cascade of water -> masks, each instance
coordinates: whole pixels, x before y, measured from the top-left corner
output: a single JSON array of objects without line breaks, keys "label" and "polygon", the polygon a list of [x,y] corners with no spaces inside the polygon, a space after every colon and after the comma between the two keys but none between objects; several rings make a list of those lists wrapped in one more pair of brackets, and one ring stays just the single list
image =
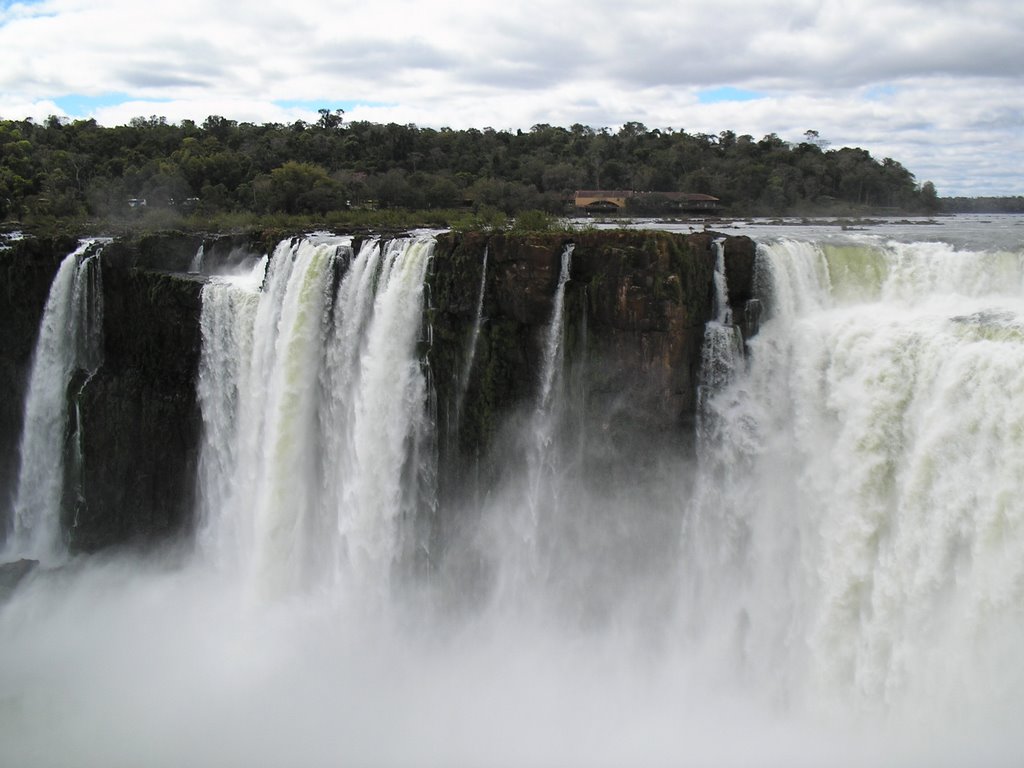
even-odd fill
[{"label": "cascade of water", "polygon": [[199,493],[204,543],[218,563],[240,569],[250,586],[267,595],[288,591],[306,579],[310,541],[308,529],[316,502],[317,477],[318,369],[326,332],[326,319],[339,243],[303,239],[279,244],[266,267],[262,293],[256,294],[257,274],[244,281],[213,281],[205,287],[203,297],[203,355],[200,372],[199,393],[204,419],[204,445],[200,464]]},{"label": "cascade of water", "polygon": [[260,298],[259,286],[267,265],[263,263],[257,267],[260,277],[246,283],[213,280],[203,287],[201,317],[202,349],[197,389],[204,425],[197,480],[198,519],[200,544],[216,562],[237,567],[240,553],[249,549],[245,539],[248,531],[233,506],[244,490],[235,488],[240,479],[238,463],[241,434],[252,414],[248,408],[256,313]]},{"label": "cascade of water", "polygon": [[338,500],[342,498],[348,481],[357,471],[353,429],[356,419],[356,397],[361,388],[362,376],[360,361],[367,341],[366,332],[373,316],[374,302],[384,262],[384,249],[377,239],[364,242],[338,287],[323,374],[323,390],[326,394],[321,432],[324,449],[322,455],[323,499],[329,500],[330,508],[324,510],[323,519],[329,522],[329,531],[325,534],[334,545],[330,557],[335,575],[343,572],[346,559],[344,542],[338,541]]},{"label": "cascade of water", "polygon": [[456,403],[456,413],[460,414],[463,400],[469,384],[470,377],[475,359],[476,351],[483,320],[483,311],[487,274],[488,250],[485,246],[483,257],[477,305],[470,336],[468,350],[462,372],[459,379]]},{"label": "cascade of water", "polygon": [[423,301],[423,283],[434,246],[433,238],[420,238],[409,241],[392,241],[388,247],[370,321],[366,331],[366,342],[359,359],[360,381],[354,400],[352,471],[343,477],[338,523],[349,565],[364,582],[385,584],[387,572],[401,547],[399,521],[413,519],[421,501],[419,462],[425,458],[420,453],[428,425],[425,418],[426,384],[416,351]]},{"label": "cascade of water", "polygon": [[540,388],[536,406],[537,413],[545,413],[550,411],[553,386],[561,370],[564,315],[563,311],[565,287],[570,277],[572,255],[575,244],[569,243],[564,248],[561,258],[561,267],[552,307],[552,317],[546,333],[540,380]]},{"label": "cascade of water", "polygon": [[709,399],[713,393],[721,390],[732,380],[743,357],[743,340],[739,327],[733,324],[732,312],[728,299],[728,287],[725,262],[725,238],[718,238],[713,243],[716,254],[716,263],[713,276],[715,292],[714,312],[716,318],[706,323],[702,348],[702,357],[698,387],[698,434],[701,439],[710,438],[716,428],[716,420],[713,410],[709,405]]},{"label": "cascade of water", "polygon": [[725,238],[717,238],[712,242],[716,255],[716,262],[713,275],[713,280],[715,291],[715,303],[714,308],[716,321],[721,324],[729,326],[732,322],[732,313],[728,298],[728,290],[725,260]]},{"label": "cascade of water", "polygon": [[542,515],[540,509],[557,507],[557,450],[553,445],[559,414],[556,392],[563,368],[564,300],[565,288],[570,278],[572,254],[575,246],[570,243],[563,248],[559,278],[553,300],[551,317],[545,333],[538,393],[530,426],[530,443],[527,449],[528,468],[526,510],[528,514],[522,533],[526,563],[517,569],[527,571],[515,577],[520,580],[537,570],[537,535]]},{"label": "cascade of water", "polygon": [[[281,243],[270,260],[262,292],[212,282],[204,292],[204,342],[200,389],[206,435],[199,481],[206,545],[221,562],[236,562],[256,590],[269,595],[286,593],[312,583],[357,578],[385,587],[389,571],[401,545],[400,520],[414,518],[422,499],[418,465],[431,459],[419,454],[427,428],[424,412],[427,393],[416,350],[420,327],[424,279],[435,241],[428,238],[365,243],[353,257],[349,239],[321,239]],[[334,276],[344,268],[340,283]]]},{"label": "cascade of water", "polygon": [[83,370],[91,374],[102,362],[102,298],[99,253],[91,253],[97,240],[85,240],[63,260],[52,283],[40,326],[26,399],[24,423],[20,448],[20,468],[14,508],[14,525],[12,541],[9,545],[13,555],[51,561],[62,553],[60,525],[64,479],[64,452],[68,418],[67,389],[75,370]]},{"label": "cascade of water", "polygon": [[916,717],[958,704],[971,690],[1010,691],[1024,682],[1024,671],[1009,650],[1024,628],[1017,606],[1024,602],[1024,519],[1016,502],[1024,491],[1024,418],[1018,405],[1024,398],[1024,272],[1019,255],[956,252],[934,244],[867,246],[841,251],[784,241],[759,249],[773,282],[772,314],[752,343],[749,369],[709,399],[721,426],[703,447],[700,488],[687,514],[686,545],[689,615],[700,617],[703,632],[733,639],[717,645],[739,653],[748,671],[795,691],[815,691],[829,699],[882,703]]},{"label": "cascade of water", "polygon": [[205,242],[202,242],[199,247],[190,264],[189,272],[195,274],[201,273],[205,254]]}]

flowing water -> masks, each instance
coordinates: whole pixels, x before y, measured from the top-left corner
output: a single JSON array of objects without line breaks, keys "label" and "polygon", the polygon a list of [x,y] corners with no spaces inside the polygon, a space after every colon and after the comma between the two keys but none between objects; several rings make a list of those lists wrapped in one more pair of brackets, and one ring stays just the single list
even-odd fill
[{"label": "flowing water", "polygon": [[97,240],[85,240],[62,261],[53,281],[44,310],[34,354],[25,407],[25,420],[20,448],[20,468],[14,506],[13,534],[5,558],[28,557],[50,562],[62,557],[65,547],[60,534],[60,520],[65,479],[63,455],[68,422],[67,389],[75,371],[94,372],[100,363],[102,324],[102,297]]},{"label": "flowing water", "polygon": [[966,718],[992,724],[1020,704],[1024,671],[1021,655],[1009,649],[1024,639],[1024,506],[1020,499],[1024,451],[1024,300],[1024,263],[1021,252],[956,250],[939,243],[818,245],[785,240],[759,248],[759,266],[772,286],[772,315],[752,342],[748,369],[713,394],[705,405],[717,428],[702,437],[700,487],[688,522],[686,582],[693,587],[699,633],[712,622],[754,678],[779,694],[838,709],[887,713],[908,720]]},{"label": "flowing water", "polygon": [[[765,240],[758,249],[757,280],[766,309],[759,333],[743,345],[722,300],[705,336],[695,463],[671,455],[636,479],[610,482],[580,469],[558,405],[570,390],[564,351],[564,292],[571,273],[571,250],[564,255],[534,403],[500,435],[499,456],[508,458],[505,480],[478,499],[479,526],[435,551],[415,523],[435,513],[429,379],[423,365],[423,286],[434,242],[428,237],[362,243],[326,236],[285,242],[247,277],[213,278],[204,290],[200,390],[205,430],[198,482],[201,505],[197,552],[185,563],[97,556],[32,578],[0,612],[0,756],[10,765],[870,765],[1018,765],[1024,754],[1018,721],[1024,702],[1024,293],[1024,251],[864,237]],[[508,591],[500,572],[523,567],[538,567]],[[719,297],[728,296],[723,258],[715,277]],[[602,424],[571,432],[598,441]],[[425,572],[401,570],[419,559],[429,562]]]},{"label": "flowing water", "polygon": [[205,255],[205,242],[201,243],[194,256],[190,264],[189,272],[193,274],[197,274],[202,272]]},{"label": "flowing water", "polygon": [[246,585],[266,597],[288,595],[298,587],[356,579],[368,589],[383,589],[403,535],[398,520],[413,517],[422,499],[415,482],[407,481],[407,467],[417,465],[424,437],[425,382],[416,353],[425,273],[434,243],[430,239],[368,241],[353,255],[350,239],[321,239],[282,243],[269,261],[261,291],[259,279],[211,282],[204,290],[203,349],[199,388],[206,427],[201,466],[202,539],[212,562],[237,566]]},{"label": "flowing water", "polygon": [[479,338],[483,323],[483,311],[487,278],[488,250],[485,246],[482,263],[477,305],[473,324],[471,329],[467,355],[458,384],[456,406],[455,410],[457,414],[461,413],[461,409],[473,370]]}]

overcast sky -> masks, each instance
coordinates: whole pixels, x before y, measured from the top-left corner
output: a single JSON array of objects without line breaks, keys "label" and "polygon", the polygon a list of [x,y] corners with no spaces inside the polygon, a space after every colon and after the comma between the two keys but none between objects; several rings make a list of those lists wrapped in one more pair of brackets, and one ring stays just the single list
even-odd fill
[{"label": "overcast sky", "polygon": [[758,138],[772,132],[796,142],[811,128],[833,147],[861,146],[878,158],[895,157],[922,181],[933,180],[941,195],[1024,194],[1024,0],[586,0],[582,2],[527,0],[338,0],[45,0],[30,2],[0,0],[0,118],[93,117],[107,126],[150,115],[201,121],[211,114],[260,123],[316,119],[318,107],[344,108],[346,120],[410,123],[425,127],[527,129],[538,123],[616,128],[625,122],[716,134],[726,129]]}]

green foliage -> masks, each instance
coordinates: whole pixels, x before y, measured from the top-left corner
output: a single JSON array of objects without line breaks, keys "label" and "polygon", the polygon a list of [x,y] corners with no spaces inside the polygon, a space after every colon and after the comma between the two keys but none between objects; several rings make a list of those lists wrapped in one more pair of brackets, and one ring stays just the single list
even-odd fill
[{"label": "green foliage", "polygon": [[315,164],[288,161],[272,170],[268,177],[261,178],[259,186],[265,193],[265,210],[290,214],[313,213],[321,214],[344,206],[339,184],[329,176],[325,169]]},{"label": "green foliage", "polygon": [[555,228],[555,219],[549,214],[543,211],[532,209],[519,212],[513,221],[511,229],[513,232],[520,233],[548,232]]},{"label": "green foliage", "polygon": [[937,201],[942,211],[949,213],[1024,213],[1024,196],[1016,196],[1012,197],[978,197],[974,198],[956,197],[941,198]]},{"label": "green foliage", "polygon": [[930,181],[925,181],[921,188],[920,194],[923,207],[929,213],[938,211],[941,207],[938,198],[934,184]]},{"label": "green foliage", "polygon": [[[862,148],[830,149],[812,130],[795,146],[772,134],[760,139],[723,130],[717,137],[627,123],[617,133],[575,124],[567,129],[540,123],[525,131],[431,129],[399,124],[345,123],[340,110],[323,110],[315,123],[254,125],[211,115],[200,126],[190,120],[174,125],[157,116],[135,118],[127,125],[105,128],[90,120],[49,119],[43,122],[0,120],[0,219],[30,220],[97,218],[135,222],[141,214],[130,209],[129,201],[146,199],[146,211],[165,209],[184,219],[246,212],[266,216],[337,218],[338,211],[357,210],[361,219],[409,220],[408,209],[426,210],[418,218],[503,229],[510,217],[536,228],[544,225],[543,213],[556,218],[571,212],[575,189],[622,188],[662,193],[699,192],[717,196],[729,214],[852,213],[875,209],[935,210],[938,202],[933,185],[917,186],[912,174],[891,158],[878,162]],[[656,202],[654,195],[636,206]],[[634,216],[654,212],[636,209]]]}]

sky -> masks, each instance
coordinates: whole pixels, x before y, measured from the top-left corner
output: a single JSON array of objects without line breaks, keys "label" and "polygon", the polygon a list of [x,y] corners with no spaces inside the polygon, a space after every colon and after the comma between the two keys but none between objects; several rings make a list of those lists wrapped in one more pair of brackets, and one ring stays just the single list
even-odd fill
[{"label": "sky", "polygon": [[540,124],[616,129],[628,121],[695,133],[775,134],[796,143],[811,129],[831,148],[859,145],[878,159],[893,157],[943,195],[1024,195],[1024,1],[1012,0],[592,0],[577,3],[546,0],[362,0],[173,0],[0,0],[0,118],[94,118],[104,126],[124,123],[137,116],[164,116],[171,122],[217,115],[253,123],[315,121],[318,108],[344,109],[346,121],[413,123],[421,127],[524,129]]}]

